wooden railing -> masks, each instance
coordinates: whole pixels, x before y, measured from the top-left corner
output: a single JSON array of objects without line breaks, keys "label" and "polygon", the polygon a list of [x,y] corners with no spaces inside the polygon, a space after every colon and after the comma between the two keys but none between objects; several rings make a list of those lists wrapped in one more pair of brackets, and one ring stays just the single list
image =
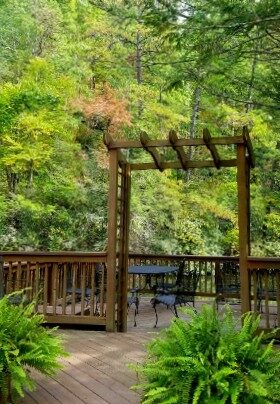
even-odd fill
[{"label": "wooden railing", "polygon": [[0,252],[2,260],[4,279],[4,293],[10,293],[18,290],[25,289],[25,299],[30,300],[36,298],[36,310],[44,315],[48,323],[70,323],[106,325],[106,290],[107,270],[106,265],[107,257],[107,253],[83,253],[69,252],[49,253],[41,252],[35,253],[24,252],[20,253],[16,252]]},{"label": "wooden railing", "polygon": [[[7,293],[26,288],[25,297],[29,300],[36,298],[37,304],[36,309],[45,316],[47,322],[58,323],[106,325],[106,316],[107,264],[107,252],[91,253],[61,252],[57,253],[33,252],[0,252],[2,259],[3,273],[4,279],[0,280],[0,294]],[[129,265],[146,265],[151,264],[160,265],[177,266],[185,259],[188,270],[196,270],[199,274],[199,280],[196,291],[196,295],[207,299],[228,298],[238,302],[240,298],[239,258],[227,256],[209,256],[134,254],[130,253],[129,258]],[[248,257],[248,271],[250,271],[251,287],[250,293],[252,310],[261,314],[261,328],[270,329],[280,325],[280,258],[264,258]],[[138,287],[143,288],[145,280],[140,275],[130,275],[128,279],[128,289]]]}]

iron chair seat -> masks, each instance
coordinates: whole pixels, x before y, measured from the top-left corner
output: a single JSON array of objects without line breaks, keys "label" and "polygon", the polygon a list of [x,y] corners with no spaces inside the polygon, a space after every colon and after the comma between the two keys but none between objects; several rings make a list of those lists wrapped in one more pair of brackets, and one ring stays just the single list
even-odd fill
[{"label": "iron chair seat", "polygon": [[[81,288],[77,288],[69,287],[65,290],[68,295],[72,295],[74,293],[77,300],[77,301],[81,301],[83,293]],[[96,288],[94,292],[95,300],[94,315],[98,316],[100,315],[100,311],[98,307],[98,305],[100,302],[100,288]],[[90,288],[85,288],[84,291],[84,296],[87,308],[90,304],[90,300],[92,295],[92,289]]]},{"label": "iron chair seat", "polygon": [[175,316],[178,317],[177,306],[179,306],[192,303],[193,308],[195,305],[195,298],[197,285],[199,277],[199,273],[196,269],[192,270],[185,270],[185,260],[180,265],[178,271],[175,285],[171,286],[170,285],[165,289],[162,288],[158,289],[156,295],[151,299],[151,303],[154,309],[156,317],[156,321],[154,327],[157,327],[158,319],[157,309],[157,305],[162,304],[173,311]]}]

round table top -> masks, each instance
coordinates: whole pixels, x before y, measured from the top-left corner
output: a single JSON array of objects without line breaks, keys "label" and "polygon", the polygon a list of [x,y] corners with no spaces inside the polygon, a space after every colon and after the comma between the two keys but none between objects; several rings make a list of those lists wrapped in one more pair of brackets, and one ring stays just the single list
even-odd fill
[{"label": "round table top", "polygon": [[146,275],[160,275],[174,272],[178,271],[178,267],[171,266],[153,265],[137,265],[135,266],[129,266],[128,271],[129,274]]}]

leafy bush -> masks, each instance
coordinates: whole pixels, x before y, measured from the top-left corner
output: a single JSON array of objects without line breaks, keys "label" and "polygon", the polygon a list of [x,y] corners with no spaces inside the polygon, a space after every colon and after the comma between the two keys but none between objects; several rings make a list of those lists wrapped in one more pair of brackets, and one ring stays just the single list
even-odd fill
[{"label": "leafy bush", "polygon": [[6,296],[0,300],[0,403],[13,403],[14,399],[24,395],[24,388],[31,390],[36,387],[29,374],[29,368],[34,368],[42,373],[46,375],[53,375],[61,366],[58,361],[58,357],[67,355],[62,346],[62,341],[60,337],[54,334],[55,329],[47,329],[42,326],[43,320],[43,316],[34,313],[34,302],[25,304],[23,299],[18,299],[24,295],[21,293],[16,293]]},{"label": "leafy bush", "polygon": [[191,317],[190,322],[175,318],[170,327],[162,332],[160,336],[148,345],[149,359],[137,368],[143,378],[143,382],[134,387],[142,390],[143,394],[142,402],[146,404],[155,403],[165,404],[212,403],[255,403],[280,403],[280,351],[273,348],[273,341],[267,345],[263,345],[263,334],[256,336],[260,319],[249,312],[245,316],[242,328],[238,329],[237,323],[234,319],[232,310],[228,306],[220,318],[214,307],[204,305],[200,314],[184,309]]}]

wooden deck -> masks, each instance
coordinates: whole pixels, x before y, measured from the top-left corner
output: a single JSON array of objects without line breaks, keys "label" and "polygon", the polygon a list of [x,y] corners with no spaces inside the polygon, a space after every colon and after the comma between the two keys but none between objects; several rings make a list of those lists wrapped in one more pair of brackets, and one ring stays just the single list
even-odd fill
[{"label": "wooden deck", "polygon": [[[155,315],[150,303],[150,297],[141,297],[139,311],[137,318],[137,327],[133,327],[133,306],[128,312],[128,333],[108,333],[104,331],[95,331],[87,329],[62,329],[58,331],[66,338],[66,348],[70,356],[62,361],[64,367],[54,378],[48,378],[33,372],[37,385],[36,391],[27,394],[20,404],[53,404],[62,403],[68,404],[79,403],[102,404],[132,404],[140,403],[140,396],[129,388],[138,380],[136,372],[128,368],[128,364],[142,362],[146,355],[145,344],[157,335],[159,331],[168,326],[173,316],[172,312],[163,306],[159,306],[158,311],[159,320],[157,329],[153,327],[155,323]],[[197,297],[195,309],[200,310],[202,305],[210,302]],[[240,318],[240,304],[232,305],[236,318]]]}]

